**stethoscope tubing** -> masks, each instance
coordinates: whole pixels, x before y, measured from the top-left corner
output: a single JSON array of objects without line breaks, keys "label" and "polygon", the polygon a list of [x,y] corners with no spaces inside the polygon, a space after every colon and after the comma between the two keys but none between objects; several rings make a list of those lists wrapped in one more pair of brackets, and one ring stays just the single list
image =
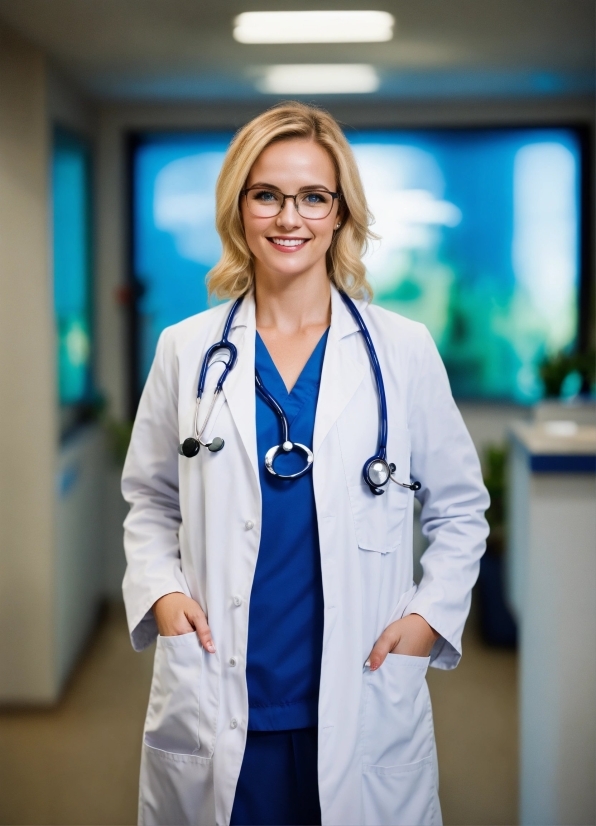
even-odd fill
[{"label": "stethoscope tubing", "polygon": [[[244,296],[240,296],[233,304],[225,322],[221,340],[210,346],[204,357],[199,374],[194,422],[194,435],[179,446],[179,453],[189,458],[197,454],[201,444],[213,452],[219,451],[224,445],[223,439],[217,438],[208,443],[202,442],[201,437],[206,427],[217,397],[229,373],[235,365],[238,357],[237,347],[229,340],[229,334],[236,314]],[[396,466],[387,462],[387,445],[388,423],[387,403],[382,372],[372,338],[364,321],[356,306],[346,293],[339,291],[341,298],[357,324],[365,342],[376,383],[379,408],[379,423],[377,453],[364,463],[362,475],[374,495],[382,495],[385,486],[390,480],[403,487],[417,492],[421,487],[419,481],[410,484],[399,482],[393,475]],[[282,426],[283,442],[269,449],[265,458],[265,466],[270,473],[282,479],[296,479],[311,469],[314,459],[312,451],[307,446],[291,442],[289,422],[282,407],[266,388],[256,368],[255,381],[256,389],[279,418]],[[215,353],[223,349],[228,350],[229,357],[215,387],[212,400],[203,424],[199,430],[199,410],[211,359]],[[294,474],[286,475],[277,473],[273,466],[274,459],[282,452],[287,453],[297,449],[304,454],[306,461],[304,468]],[[377,479],[370,475],[375,472]]]},{"label": "stethoscope tubing", "polygon": [[[314,459],[312,451],[306,446],[300,443],[291,441],[289,422],[282,407],[266,388],[257,369],[255,367],[255,383],[258,391],[272,410],[277,414],[282,426],[283,439],[281,444],[274,446],[267,451],[265,458],[265,467],[270,473],[278,478],[288,480],[299,478],[310,470]],[[304,453],[306,463],[302,469],[292,474],[281,474],[274,469],[274,461],[280,453],[288,453],[295,450]]]},{"label": "stethoscope tubing", "polygon": [[214,393],[216,394],[220,392],[229,373],[233,368],[237,360],[238,352],[236,347],[228,338],[229,334],[234,318],[239,307],[243,299],[243,295],[236,300],[231,309],[226,320],[223,331],[221,340],[213,344],[207,351],[203,360],[199,377],[197,391],[197,398],[201,400],[204,390],[205,382],[210,360],[215,353],[222,349],[227,349],[230,356],[218,380]]},{"label": "stethoscope tubing", "polygon": [[386,460],[388,420],[386,397],[381,368],[372,339],[366,325],[353,301],[342,291],[339,292],[342,299],[358,325],[366,344],[373,371],[377,387],[379,404],[379,431],[377,452],[375,456],[380,459]]},{"label": "stethoscope tubing", "polygon": [[267,403],[277,415],[282,425],[283,443],[287,443],[290,441],[289,432],[289,423],[282,407],[266,388],[257,369],[255,367],[255,381],[256,387]]}]

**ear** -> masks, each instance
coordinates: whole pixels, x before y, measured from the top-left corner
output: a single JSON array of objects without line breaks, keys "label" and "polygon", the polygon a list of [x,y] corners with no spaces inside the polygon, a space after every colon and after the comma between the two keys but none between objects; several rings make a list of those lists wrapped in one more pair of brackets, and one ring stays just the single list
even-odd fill
[{"label": "ear", "polygon": [[348,216],[348,212],[342,197],[338,201],[338,207],[336,219],[336,224],[338,223],[341,225],[343,225]]},{"label": "ear", "polygon": [[339,209],[337,214],[336,219],[334,226],[334,234],[344,225],[347,215],[343,209]]}]

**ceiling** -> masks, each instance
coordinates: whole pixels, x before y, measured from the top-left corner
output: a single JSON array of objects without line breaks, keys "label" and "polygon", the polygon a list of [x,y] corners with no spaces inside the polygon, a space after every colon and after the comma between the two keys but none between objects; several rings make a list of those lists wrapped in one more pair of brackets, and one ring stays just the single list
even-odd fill
[{"label": "ceiling", "polygon": [[88,94],[104,99],[244,99],[262,96],[254,85],[262,66],[274,63],[370,63],[377,68],[382,82],[376,97],[525,96],[591,94],[594,89],[595,3],[591,0],[386,0],[359,2],[355,0],[327,0],[323,9],[354,9],[371,7],[391,12],[396,18],[395,38],[388,43],[312,45],[243,45],[232,40],[232,18],[241,11],[321,8],[321,4],[282,0],[93,0],[0,0],[0,19],[45,50],[57,66]]}]

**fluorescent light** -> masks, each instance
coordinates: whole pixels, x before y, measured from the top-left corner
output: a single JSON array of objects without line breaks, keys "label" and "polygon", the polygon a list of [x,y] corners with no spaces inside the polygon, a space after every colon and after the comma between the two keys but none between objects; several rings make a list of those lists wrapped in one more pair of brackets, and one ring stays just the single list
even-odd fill
[{"label": "fluorescent light", "polygon": [[376,91],[379,86],[379,79],[374,67],[364,64],[298,64],[294,65],[275,65],[266,67],[264,75],[256,84],[260,91],[271,94],[325,94],[370,93]]},{"label": "fluorescent light", "polygon": [[385,11],[264,11],[242,13],[234,19],[233,35],[236,40],[244,44],[285,43],[314,43],[381,42],[391,40],[393,36],[394,17]]}]

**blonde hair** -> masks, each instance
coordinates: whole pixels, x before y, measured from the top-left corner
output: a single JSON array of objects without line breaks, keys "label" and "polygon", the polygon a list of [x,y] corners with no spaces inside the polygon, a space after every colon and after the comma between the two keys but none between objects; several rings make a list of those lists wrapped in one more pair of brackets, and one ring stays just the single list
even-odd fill
[{"label": "blonde hair", "polygon": [[216,225],[223,247],[221,259],[207,275],[208,294],[221,298],[235,298],[245,293],[254,283],[254,261],[245,239],[240,210],[240,197],[253,165],[261,153],[271,144],[282,140],[301,139],[314,140],[328,152],[336,170],[338,190],[341,194],[340,206],[342,225],[334,234],[327,256],[328,276],[335,286],[354,298],[372,298],[372,291],[362,259],[369,240],[377,237],[368,229],[372,221],[354,155],[339,125],[331,115],[317,107],[297,102],[286,102],[267,110],[240,129],[235,136],[226,154],[216,187]]}]

